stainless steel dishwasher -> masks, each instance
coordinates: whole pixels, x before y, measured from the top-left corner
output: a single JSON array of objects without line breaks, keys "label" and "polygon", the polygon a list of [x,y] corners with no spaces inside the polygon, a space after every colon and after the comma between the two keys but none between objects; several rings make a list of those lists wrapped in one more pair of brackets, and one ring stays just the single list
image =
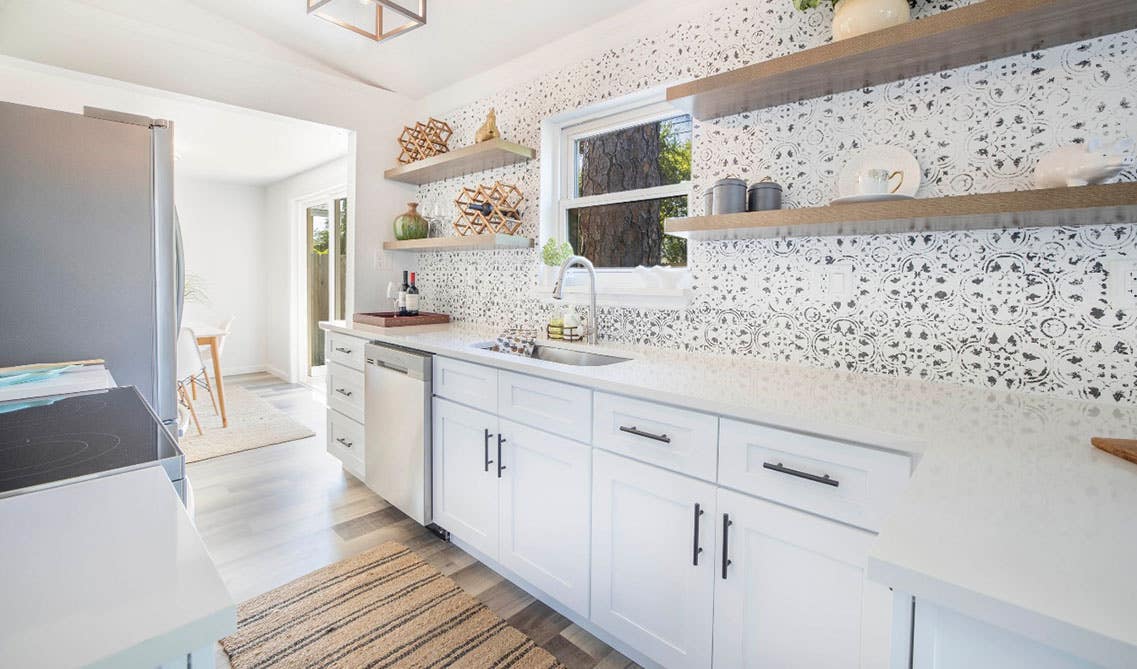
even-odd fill
[{"label": "stainless steel dishwasher", "polygon": [[431,434],[432,354],[386,344],[372,343],[365,346],[365,458],[366,480],[368,487],[393,505],[424,526],[432,520],[431,488]]}]

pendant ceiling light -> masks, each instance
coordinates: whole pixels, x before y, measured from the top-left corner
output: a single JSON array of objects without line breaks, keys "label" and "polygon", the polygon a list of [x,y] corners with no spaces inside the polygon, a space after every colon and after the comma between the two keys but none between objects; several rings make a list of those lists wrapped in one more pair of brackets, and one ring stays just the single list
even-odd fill
[{"label": "pendant ceiling light", "polygon": [[426,24],[426,0],[418,0],[418,8],[417,12],[399,4],[399,0],[307,0],[308,13],[379,42],[398,36]]}]

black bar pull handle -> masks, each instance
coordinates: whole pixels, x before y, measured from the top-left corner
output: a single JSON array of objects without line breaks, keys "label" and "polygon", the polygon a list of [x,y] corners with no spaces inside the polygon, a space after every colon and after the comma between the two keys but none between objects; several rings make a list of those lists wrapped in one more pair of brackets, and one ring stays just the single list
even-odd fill
[{"label": "black bar pull handle", "polygon": [[655,434],[648,432],[639,430],[636,426],[622,426],[618,427],[620,431],[665,443],[671,443],[671,440],[669,436],[665,434]]},{"label": "black bar pull handle", "polygon": [[346,397],[351,397],[353,393],[345,388],[336,388],[335,391],[340,394]]},{"label": "black bar pull handle", "polygon": [[694,503],[694,528],[693,551],[693,565],[698,566],[699,555],[704,551],[699,545],[700,537],[700,518],[704,513],[699,503]]},{"label": "black bar pull handle", "polygon": [[831,478],[827,475],[819,476],[798,470],[786,467],[781,463],[776,463],[764,462],[763,467],[770,470],[823,484],[835,487],[839,487],[839,481]]},{"label": "black bar pull handle", "polygon": [[353,349],[342,347],[336,347],[335,350],[342,353],[347,354],[351,354],[352,350]]},{"label": "black bar pull handle", "polygon": [[488,473],[490,464],[493,464],[493,460],[490,459],[489,452],[489,445],[491,433],[488,429],[484,429],[484,472]]},{"label": "black bar pull handle", "polygon": [[721,576],[724,581],[728,576],[728,568],[732,563],[728,556],[729,552],[728,543],[729,545],[729,527],[734,524],[729,519],[729,515],[724,513],[722,517],[723,522],[722,533],[723,537],[722,542],[722,555]]},{"label": "black bar pull handle", "polygon": [[507,468],[502,462],[502,445],[506,440],[502,434],[498,434],[497,439],[497,475],[500,479],[503,473],[501,472]]}]

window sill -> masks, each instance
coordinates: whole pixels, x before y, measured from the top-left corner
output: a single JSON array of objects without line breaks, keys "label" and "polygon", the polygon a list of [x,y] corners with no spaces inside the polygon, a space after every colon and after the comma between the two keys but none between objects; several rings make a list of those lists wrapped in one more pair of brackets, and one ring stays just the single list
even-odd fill
[{"label": "window sill", "polygon": [[[603,306],[622,306],[656,308],[681,308],[690,305],[693,300],[693,292],[690,286],[689,273],[684,272],[672,282],[673,286],[666,287],[653,285],[633,271],[601,271],[597,275],[597,304]],[[578,271],[571,271],[566,277],[566,284],[563,291],[564,300],[555,300],[552,296],[556,277],[544,272],[538,281],[536,297],[543,302],[582,305],[589,304],[588,274]]]}]

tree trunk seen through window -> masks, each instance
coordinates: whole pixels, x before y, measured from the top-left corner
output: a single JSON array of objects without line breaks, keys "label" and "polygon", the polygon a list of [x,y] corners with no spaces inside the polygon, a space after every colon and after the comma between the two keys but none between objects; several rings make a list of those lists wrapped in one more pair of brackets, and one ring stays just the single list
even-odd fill
[{"label": "tree trunk seen through window", "polygon": [[[660,200],[648,200],[583,208],[579,213],[577,228],[577,253],[589,258],[597,267],[617,267],[652,266],[660,264],[663,232],[660,223]],[[650,123],[580,140],[580,196],[587,196],[660,186],[663,182],[659,159],[661,148],[660,123]]]}]

